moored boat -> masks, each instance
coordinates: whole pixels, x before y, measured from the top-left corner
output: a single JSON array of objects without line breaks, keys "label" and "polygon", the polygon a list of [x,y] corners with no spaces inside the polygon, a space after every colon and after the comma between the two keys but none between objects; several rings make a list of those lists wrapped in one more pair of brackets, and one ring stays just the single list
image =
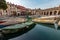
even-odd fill
[{"label": "moored boat", "polygon": [[52,24],[54,24],[55,21],[59,19],[60,21],[59,16],[46,16],[42,17],[33,19],[34,22],[41,23]]},{"label": "moored boat", "polygon": [[60,16],[56,15],[58,16],[46,16],[34,19],[32,20],[35,22],[41,24],[48,25],[52,25],[50,26],[51,28],[53,24],[53,28],[54,26],[56,30],[60,27]]},{"label": "moored boat", "polygon": [[[17,32],[21,33],[21,32],[29,29],[30,28],[35,26],[35,23],[31,21],[29,21],[24,23],[13,25],[1,28],[0,29],[0,34],[4,33],[2,34],[6,36],[10,36],[11,36],[15,34],[15,36]],[[12,35],[10,35],[10,34],[11,34]],[[9,37],[7,37],[7,38],[8,38]]]},{"label": "moored boat", "polygon": [[5,22],[7,21],[0,21],[0,24]]}]

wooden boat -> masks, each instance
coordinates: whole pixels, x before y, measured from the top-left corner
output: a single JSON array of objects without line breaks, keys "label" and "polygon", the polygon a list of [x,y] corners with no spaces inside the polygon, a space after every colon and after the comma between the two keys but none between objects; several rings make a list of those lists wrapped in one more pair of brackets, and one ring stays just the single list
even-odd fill
[{"label": "wooden boat", "polygon": [[59,19],[59,18],[58,14],[57,16],[46,16],[34,19],[32,20],[35,22],[42,23],[53,24],[54,24],[55,20]]},{"label": "wooden boat", "polygon": [[0,21],[0,24],[5,22],[7,21]]},{"label": "wooden boat", "polygon": [[[11,25],[11,26],[7,26],[7,27],[0,28],[0,38],[3,38],[2,40],[3,40],[4,38],[6,39],[6,38],[9,39],[9,37],[11,37],[12,35],[14,35],[14,34],[16,35],[17,33],[21,33],[22,31],[28,30],[30,28],[35,26],[35,23],[31,21],[28,21],[29,22],[21,23],[21,24]],[[1,37],[2,35],[3,37]],[[5,37],[7,37],[5,38]]]},{"label": "wooden boat", "polygon": [[46,16],[34,19],[33,21],[37,23],[43,24],[46,25],[52,25],[50,26],[51,28],[53,24],[53,28],[54,26],[56,30],[60,27],[60,16],[56,15],[58,16]]}]

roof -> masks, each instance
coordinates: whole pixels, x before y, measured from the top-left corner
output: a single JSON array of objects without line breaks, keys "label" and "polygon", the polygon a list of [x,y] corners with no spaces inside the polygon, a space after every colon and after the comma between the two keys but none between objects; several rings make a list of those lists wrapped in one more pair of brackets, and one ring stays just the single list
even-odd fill
[{"label": "roof", "polygon": [[17,5],[17,8],[23,11],[24,10],[28,9],[22,6],[18,5]]}]

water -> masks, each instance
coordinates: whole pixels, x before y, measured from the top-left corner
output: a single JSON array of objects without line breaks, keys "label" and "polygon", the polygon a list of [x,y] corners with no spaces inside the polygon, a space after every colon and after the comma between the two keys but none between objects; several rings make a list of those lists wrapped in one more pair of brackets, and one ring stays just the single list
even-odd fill
[{"label": "water", "polygon": [[37,24],[33,29],[26,33],[15,38],[9,39],[12,40],[60,40],[60,30],[56,30],[53,28],[47,27],[43,25],[39,24]]}]

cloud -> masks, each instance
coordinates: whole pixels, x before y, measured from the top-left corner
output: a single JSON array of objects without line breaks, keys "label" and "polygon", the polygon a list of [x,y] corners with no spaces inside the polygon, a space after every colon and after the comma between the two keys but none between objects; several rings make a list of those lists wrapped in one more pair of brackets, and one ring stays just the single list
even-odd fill
[{"label": "cloud", "polygon": [[10,2],[14,4],[20,4],[20,0],[7,0],[5,1]]},{"label": "cloud", "polygon": [[60,0],[36,0],[38,1],[34,0],[7,0],[5,1],[10,2],[16,4],[22,5],[28,8],[40,8],[44,9],[54,7],[60,5]]}]

